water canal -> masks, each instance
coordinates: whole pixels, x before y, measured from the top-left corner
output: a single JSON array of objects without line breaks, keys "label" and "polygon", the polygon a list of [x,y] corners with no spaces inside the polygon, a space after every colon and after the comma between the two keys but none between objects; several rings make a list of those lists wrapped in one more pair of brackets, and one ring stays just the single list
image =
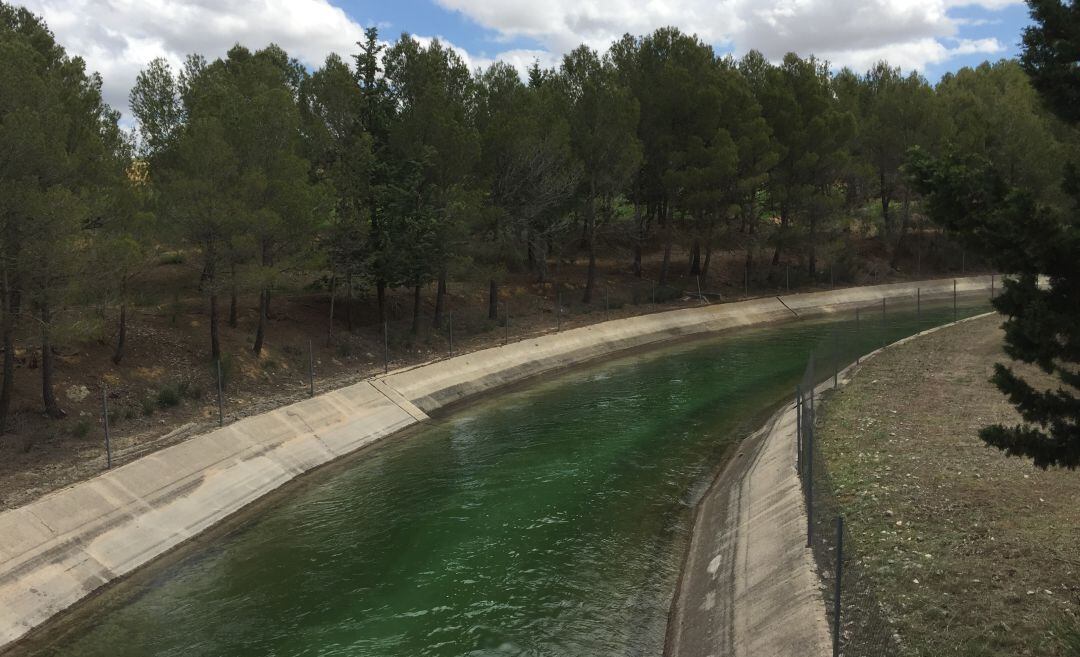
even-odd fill
[{"label": "water canal", "polygon": [[[953,318],[952,305],[888,313],[865,312],[857,330],[853,318],[806,321],[742,331],[586,366],[477,403],[402,438],[389,440],[329,474],[317,474],[215,541],[129,580],[18,649],[27,654],[86,657],[330,655],[385,657],[522,655],[572,657],[659,655],[662,651],[668,610],[688,536],[692,505],[720,463],[728,446],[756,428],[767,412],[791,394],[809,354],[838,329],[844,338],[836,342],[848,357]],[[982,303],[961,306],[961,317],[987,310]]]}]

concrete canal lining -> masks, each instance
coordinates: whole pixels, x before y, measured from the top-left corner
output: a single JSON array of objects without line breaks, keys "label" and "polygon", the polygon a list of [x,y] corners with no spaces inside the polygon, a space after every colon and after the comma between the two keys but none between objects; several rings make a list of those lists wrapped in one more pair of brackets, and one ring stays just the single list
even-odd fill
[{"label": "concrete canal lining", "polygon": [[[913,301],[917,287],[927,299],[952,295],[954,281],[948,280],[848,289],[707,306],[624,319],[548,335],[395,372],[241,421],[160,451],[0,515],[0,646],[6,645],[110,581],[127,574],[300,475],[426,418],[425,414],[510,383],[617,352],[683,337],[717,332],[731,328],[791,320],[798,316],[823,314],[887,299]],[[958,293],[981,293],[990,288],[990,277],[958,279]]]}]

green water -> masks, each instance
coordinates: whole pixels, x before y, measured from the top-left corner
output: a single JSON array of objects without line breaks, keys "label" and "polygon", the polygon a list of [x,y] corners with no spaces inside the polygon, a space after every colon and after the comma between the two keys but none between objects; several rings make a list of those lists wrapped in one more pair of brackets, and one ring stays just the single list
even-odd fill
[{"label": "green water", "polygon": [[[474,405],[402,439],[392,439],[330,475],[319,475],[235,530],[177,562],[126,583],[112,602],[94,602],[80,623],[45,632],[48,643],[25,648],[32,654],[80,656],[251,656],[336,655],[383,657],[525,655],[571,657],[661,654],[667,614],[688,536],[691,507],[719,464],[726,447],[755,428],[766,411],[791,394],[812,348],[837,344],[850,356],[953,317],[952,307],[924,311],[918,321],[911,312],[890,312],[884,325],[879,314],[867,310],[857,332],[853,322],[806,321],[736,333],[591,366]],[[961,308],[962,317],[986,309],[980,305]],[[826,339],[836,329],[841,340]]]}]

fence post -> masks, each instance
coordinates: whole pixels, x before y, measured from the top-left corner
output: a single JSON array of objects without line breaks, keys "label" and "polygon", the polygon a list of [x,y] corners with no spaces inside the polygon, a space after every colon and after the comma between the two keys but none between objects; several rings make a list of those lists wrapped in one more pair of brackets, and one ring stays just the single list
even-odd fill
[{"label": "fence post", "polygon": [[557,328],[558,333],[561,329],[561,291],[557,293],[556,306]]},{"label": "fence post", "polygon": [[704,298],[702,294],[700,282],[700,275],[695,275],[696,282],[699,299],[699,305],[704,305]]},{"label": "fence post", "polygon": [[812,547],[813,524],[813,471],[814,453],[813,449],[814,435],[813,408],[811,405],[811,411],[809,415],[809,421],[804,429],[807,452],[805,460],[806,464],[806,486],[807,532],[807,548]]},{"label": "fence post", "polygon": [[995,294],[995,275],[991,273],[991,291],[990,296],[991,300],[994,298]]},{"label": "fence post", "polygon": [[884,296],[882,299],[882,348],[885,348],[887,344],[887,334],[886,311],[886,300]]},{"label": "fence post", "polygon": [[107,401],[107,386],[102,382],[102,401],[105,441],[105,445],[107,461],[107,469],[111,469],[111,447],[110,434],[109,417]]},{"label": "fence post", "polygon": [[508,333],[510,321],[510,318],[508,302],[507,300],[504,304],[504,346],[508,344]]},{"label": "fence post", "polygon": [[657,285],[655,281],[652,281],[652,303],[655,307],[656,303],[656,293]]},{"label": "fence post", "polygon": [[842,516],[837,516],[836,523],[836,542],[837,546],[836,555],[835,585],[834,596],[833,657],[839,657],[840,651],[841,607],[841,596],[843,561],[843,532],[844,522]]},{"label": "fence post", "polygon": [[839,345],[838,334],[834,331],[833,338],[833,351],[834,373],[834,389],[838,387],[839,352]]},{"label": "fence post", "polygon": [[384,375],[388,373],[388,357],[389,353],[388,344],[388,322],[384,319]]},{"label": "fence post", "polygon": [[219,427],[223,426],[223,388],[221,364],[220,358],[216,361],[217,377],[218,407],[219,413]]},{"label": "fence post", "polygon": [[830,262],[830,288],[836,287],[835,286],[834,269],[834,265]]},{"label": "fence post", "polygon": [[835,587],[833,591],[833,657],[840,657],[840,593],[841,581],[843,577],[843,519],[842,515],[837,515],[836,520],[836,578]]},{"label": "fence post", "polygon": [[605,319],[610,319],[610,289],[605,286]]},{"label": "fence post", "polygon": [[790,265],[785,265],[785,279],[786,291],[790,293]]},{"label": "fence post", "polygon": [[801,475],[802,469],[802,399],[801,384],[797,384],[795,392],[796,429],[797,439],[796,469]]},{"label": "fence post", "polygon": [[921,286],[917,290],[917,320],[921,320]]},{"label": "fence post", "polygon": [[449,356],[453,358],[453,335],[452,310],[448,314],[448,328],[449,350]]},{"label": "fence post", "polygon": [[314,380],[313,357],[313,349],[312,342],[309,338],[309,396],[314,398]]},{"label": "fence post", "polygon": [[957,308],[957,282],[954,278],[953,285],[953,300],[954,318],[954,322],[958,319]]},{"label": "fence post", "polygon": [[749,265],[747,263],[744,267],[744,298],[748,298],[749,294],[748,293]]}]

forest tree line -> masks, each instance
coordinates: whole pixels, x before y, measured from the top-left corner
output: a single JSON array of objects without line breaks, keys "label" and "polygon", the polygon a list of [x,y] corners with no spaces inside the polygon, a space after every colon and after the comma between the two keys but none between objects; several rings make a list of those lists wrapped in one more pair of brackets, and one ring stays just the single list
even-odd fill
[{"label": "forest tree line", "polygon": [[811,278],[845,251],[844,220],[856,211],[871,212],[880,220],[880,237],[895,258],[911,230],[921,199],[905,167],[912,147],[933,155],[957,153],[992,161],[1008,182],[1047,204],[1063,203],[1059,180],[1075,132],[1043,109],[1022,68],[1009,59],[947,74],[936,84],[882,62],[862,73],[791,54],[774,63],[755,51],[738,58],[717,53],[709,44],[669,26],[645,36],[624,36],[603,53],[581,45],[551,69],[535,64],[524,75],[506,62],[471,71],[458,53],[436,40],[419,40],[405,33],[389,44],[371,27],[353,53],[333,54],[311,71],[274,44],[254,51],[238,44],[219,60],[192,53],[177,71],[161,58],[147,63],[129,94],[135,129],[128,131],[102,99],[100,78],[57,44],[42,20],[24,9],[0,2],[0,284],[3,343],[0,423],[11,401],[16,337],[26,336],[40,352],[43,408],[49,415],[60,415],[53,390],[53,334],[58,321],[74,322],[89,296],[116,309],[114,363],[122,363],[133,285],[163,250],[181,251],[194,261],[208,316],[208,357],[221,358],[220,325],[234,325],[246,292],[257,294],[257,326],[251,348],[259,355],[267,338],[269,310],[282,277],[297,270],[318,275],[331,299],[372,290],[381,320],[390,288],[409,288],[418,322],[422,292],[434,284],[434,323],[442,323],[449,278],[463,276],[486,282],[492,318],[507,272],[526,272],[543,282],[553,259],[572,254],[588,262],[581,289],[586,303],[596,294],[597,259],[623,256],[611,247],[613,230],[628,245],[627,266],[641,277],[645,255],[658,253],[661,285],[674,273],[673,247],[690,251],[689,273],[706,278],[715,253],[744,250],[748,271],[795,260]]}]

